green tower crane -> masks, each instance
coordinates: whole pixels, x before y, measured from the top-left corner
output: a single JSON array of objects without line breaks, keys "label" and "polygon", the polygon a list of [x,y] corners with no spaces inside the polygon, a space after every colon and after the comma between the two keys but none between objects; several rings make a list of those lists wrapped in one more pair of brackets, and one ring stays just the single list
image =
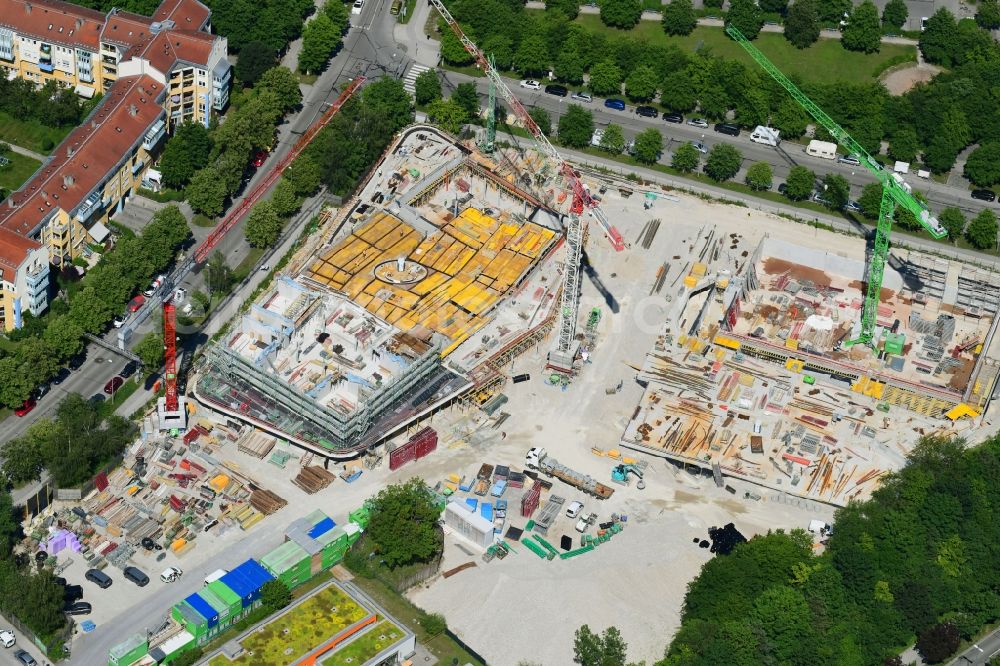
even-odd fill
[{"label": "green tower crane", "polygon": [[909,210],[933,238],[943,238],[947,232],[925,206],[911,194],[911,188],[900,176],[886,170],[855,140],[838,124],[811,100],[733,26],[728,25],[726,31],[749,55],[795,99],[814,120],[828,131],[838,144],[843,146],[852,154],[878,179],[882,186],[882,197],[872,256],[870,261],[866,291],[861,320],[861,329],[858,337],[848,342],[849,345],[860,343],[875,347],[878,343],[874,336],[877,325],[877,312],[885,267],[889,251],[889,241],[894,213],[897,206]]},{"label": "green tower crane", "polygon": [[[490,77],[489,86],[489,94],[486,133],[484,138],[480,145],[480,149],[483,153],[492,154],[495,148],[496,126],[496,86],[494,80]],[[491,53],[487,58],[490,68],[495,71],[495,62]]]}]

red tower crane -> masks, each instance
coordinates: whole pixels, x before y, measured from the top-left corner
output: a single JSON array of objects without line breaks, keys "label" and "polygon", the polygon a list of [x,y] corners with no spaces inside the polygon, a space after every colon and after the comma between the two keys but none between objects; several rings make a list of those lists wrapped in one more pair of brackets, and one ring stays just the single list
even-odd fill
[{"label": "red tower crane", "polygon": [[179,405],[177,387],[176,362],[176,330],[175,307],[171,299],[163,304],[165,359],[165,389],[166,409],[171,412],[177,412]]}]

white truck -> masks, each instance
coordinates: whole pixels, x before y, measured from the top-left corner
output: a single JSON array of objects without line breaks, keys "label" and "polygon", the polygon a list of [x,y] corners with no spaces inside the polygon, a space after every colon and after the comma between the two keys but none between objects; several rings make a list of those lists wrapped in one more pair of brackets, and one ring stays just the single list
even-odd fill
[{"label": "white truck", "polygon": [[773,147],[777,147],[780,142],[780,131],[774,128],[758,125],[753,131],[750,136],[751,141]]},{"label": "white truck", "polygon": [[806,148],[805,152],[809,155],[826,159],[836,159],[837,155],[837,145],[834,143],[816,140],[815,139],[810,141]]},{"label": "white truck", "polygon": [[589,476],[576,471],[561,464],[553,457],[548,455],[544,448],[534,447],[529,450],[525,459],[525,466],[530,469],[536,469],[548,476],[558,478],[567,484],[599,499],[609,499],[615,490]]}]

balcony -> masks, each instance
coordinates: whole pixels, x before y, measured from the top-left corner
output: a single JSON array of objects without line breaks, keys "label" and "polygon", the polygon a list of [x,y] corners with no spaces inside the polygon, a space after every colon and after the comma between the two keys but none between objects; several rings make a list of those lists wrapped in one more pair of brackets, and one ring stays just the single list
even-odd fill
[{"label": "balcony", "polygon": [[150,151],[157,145],[166,132],[166,123],[162,120],[158,120],[147,132],[144,137],[143,146],[145,150]]},{"label": "balcony", "polygon": [[84,223],[98,210],[101,208],[102,203],[98,192],[94,192],[82,203],[76,217],[79,222]]},{"label": "balcony", "polygon": [[41,71],[48,73],[53,73],[54,69],[53,65],[49,62],[38,61],[38,66]]},{"label": "balcony", "polygon": [[49,271],[49,263],[44,263],[27,272],[26,282],[29,293],[29,297],[34,295],[39,292],[39,287],[41,287],[41,295],[44,297],[48,283]]}]

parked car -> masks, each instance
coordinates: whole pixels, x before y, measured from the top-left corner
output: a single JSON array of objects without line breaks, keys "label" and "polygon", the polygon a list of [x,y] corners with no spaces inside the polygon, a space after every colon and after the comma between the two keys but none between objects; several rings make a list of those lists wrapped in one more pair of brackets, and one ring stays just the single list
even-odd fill
[{"label": "parked car", "polygon": [[66,379],[71,375],[70,370],[64,367],[58,371],[56,375],[52,378],[51,383],[57,385],[61,384]]},{"label": "parked car", "polygon": [[96,584],[103,589],[105,589],[111,586],[113,582],[111,578],[108,575],[97,569],[89,569],[85,574],[86,579]]},{"label": "parked car", "polygon": [[130,361],[126,363],[122,370],[119,374],[119,376],[126,379],[134,375],[138,368],[138,364],[134,361]]},{"label": "parked car", "polygon": [[364,0],[355,0],[352,7],[351,13],[355,15],[360,15],[362,12],[364,4]]},{"label": "parked car", "polygon": [[738,126],[733,124],[725,123],[719,123],[714,126],[714,131],[736,137],[740,135],[740,130]]},{"label": "parked car", "polygon": [[701,118],[693,118],[687,121],[688,125],[704,129],[706,129],[709,127],[709,123],[705,120]]},{"label": "parked car", "polygon": [[581,92],[575,92],[571,97],[572,100],[584,103],[592,103],[593,99],[589,93]]},{"label": "parked car", "polygon": [[3,647],[8,649],[14,645],[16,641],[16,637],[14,633],[10,630],[2,630],[0,633],[0,643]]},{"label": "parked car", "polygon": [[138,311],[142,306],[145,302],[145,296],[140,294],[136,296],[129,302],[128,307],[129,312],[134,313]]},{"label": "parked car", "polygon": [[32,411],[37,404],[35,399],[29,397],[27,400],[24,400],[21,406],[15,409],[15,415],[19,417],[23,417]]},{"label": "parked car", "polygon": [[123,570],[124,577],[137,585],[137,586],[142,587],[146,586],[149,582],[149,577],[143,572],[137,568],[130,565]]},{"label": "parked car", "polygon": [[99,393],[95,394],[88,399],[88,402],[95,404],[103,402],[106,400],[105,396]]},{"label": "parked car", "polygon": [[854,166],[860,166],[861,164],[860,160],[854,155],[847,155],[838,157],[837,162]]},{"label": "parked car", "polygon": [[599,147],[604,135],[604,130],[600,129],[595,129],[592,135],[591,141],[591,145],[595,147]]},{"label": "parked car", "polygon": [[87,615],[91,613],[92,609],[90,602],[79,601],[68,605],[64,607],[64,612],[68,615]]},{"label": "parked car", "polygon": [[163,583],[171,583],[176,581],[183,575],[183,571],[176,567],[169,567],[161,573],[160,579]]},{"label": "parked car", "polygon": [[127,313],[123,313],[114,317],[113,324],[114,328],[121,328],[127,322],[129,317]]},{"label": "parked car", "polygon": [[70,370],[78,370],[84,363],[86,358],[85,354],[81,354],[71,358],[68,362],[68,366]]},{"label": "parked car", "polygon": [[993,202],[996,198],[996,194],[992,190],[984,189],[974,189],[971,193],[972,198],[980,200],[989,202]]},{"label": "parked car", "polygon": [[780,183],[777,188],[778,192],[782,194],[786,194],[787,190],[787,184],[785,183]]},{"label": "parked car", "polygon": [[124,379],[119,376],[115,376],[110,379],[105,385],[103,390],[105,394],[111,395],[120,389],[124,383]]},{"label": "parked car", "polygon": [[691,142],[691,145],[699,152],[703,154],[708,154],[708,147],[704,143],[700,142]]},{"label": "parked car", "polygon": [[79,585],[66,585],[64,588],[64,600],[66,604],[71,604],[81,600],[83,597],[83,588]]},{"label": "parked car", "polygon": [[659,114],[656,108],[646,105],[637,106],[635,112],[639,115],[644,117],[653,118],[657,118]]},{"label": "parked car", "polygon": [[542,87],[539,82],[535,80],[521,80],[519,83],[520,87],[531,90],[538,90]]},{"label": "parked car", "polygon": [[546,86],[545,87],[544,92],[551,95],[562,97],[567,97],[569,90],[564,86],[556,84],[551,84]]},{"label": "parked car", "polygon": [[862,209],[858,202],[854,201],[849,201],[845,207],[849,211],[861,213]]},{"label": "parked car", "polygon": [[677,124],[680,124],[684,122],[684,118],[682,114],[676,113],[664,113],[663,116],[664,121]]},{"label": "parked car", "polygon": [[252,160],[252,164],[255,168],[259,168],[263,166],[268,156],[268,152],[262,149],[258,149],[254,154]]},{"label": "parked car", "polygon": [[582,510],[584,505],[578,501],[572,501],[568,506],[566,510],[566,516],[570,518],[575,518],[579,515]]},{"label": "parked car", "polygon": [[625,110],[626,106],[624,101],[620,99],[606,99],[603,105],[607,108],[621,111]]},{"label": "parked car", "polygon": [[31,396],[37,400],[46,394],[51,391],[51,385],[46,382],[41,384],[33,390]]},{"label": "parked car", "polygon": [[33,657],[29,653],[22,649],[18,649],[14,654],[15,659],[16,659],[24,666],[37,666],[37,663]]}]

